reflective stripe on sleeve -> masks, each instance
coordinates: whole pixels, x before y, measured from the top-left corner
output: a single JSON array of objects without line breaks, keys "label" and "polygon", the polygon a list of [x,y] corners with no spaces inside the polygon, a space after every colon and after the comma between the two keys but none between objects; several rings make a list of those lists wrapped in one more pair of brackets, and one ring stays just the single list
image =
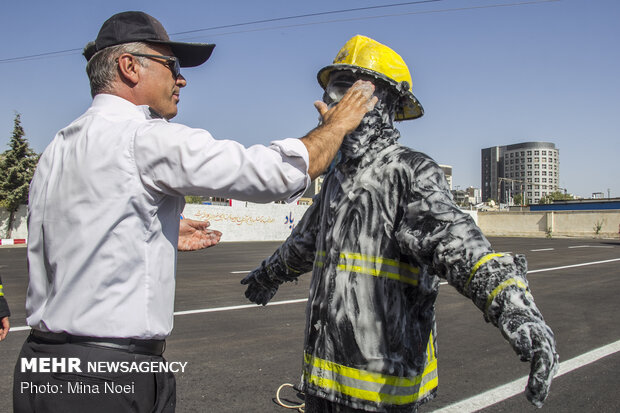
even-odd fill
[{"label": "reflective stripe on sleeve", "polygon": [[3,290],[3,286],[1,283],[0,285],[0,297],[4,296]]},{"label": "reflective stripe on sleeve", "polygon": [[531,297],[528,287],[521,279],[514,278],[510,278],[500,284],[489,294],[485,308],[485,313],[486,315],[489,308],[495,297],[499,294],[506,288],[510,286],[514,285],[523,290],[524,290],[525,294]]},{"label": "reflective stripe on sleeve", "polygon": [[478,261],[472,268],[470,272],[470,275],[467,281],[464,286],[464,290],[468,289],[470,283],[478,269],[483,265],[492,259],[504,256],[504,254],[498,253],[491,253],[484,256],[480,259]]}]

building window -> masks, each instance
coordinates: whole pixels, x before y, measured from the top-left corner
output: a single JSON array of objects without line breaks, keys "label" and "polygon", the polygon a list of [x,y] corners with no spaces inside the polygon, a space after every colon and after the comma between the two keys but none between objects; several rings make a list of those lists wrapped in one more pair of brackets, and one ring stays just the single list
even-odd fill
[{"label": "building window", "polygon": [[527,157],[527,162],[530,163],[532,162],[532,158],[530,156],[528,159]]},{"label": "building window", "polygon": [[534,178],[534,182],[540,182],[540,178]]},{"label": "building window", "polygon": [[540,164],[534,164],[534,168],[536,169],[540,169]]},{"label": "building window", "polygon": [[527,174],[527,176],[532,176],[532,171],[528,171]]},{"label": "building window", "polygon": [[528,152],[527,150],[527,155],[530,156],[532,155],[532,151],[530,149]]},{"label": "building window", "polygon": [[539,155],[539,152],[541,151],[535,150],[534,153],[534,155]]},{"label": "building window", "polygon": [[546,151],[543,150],[542,153],[542,155],[546,155]]}]

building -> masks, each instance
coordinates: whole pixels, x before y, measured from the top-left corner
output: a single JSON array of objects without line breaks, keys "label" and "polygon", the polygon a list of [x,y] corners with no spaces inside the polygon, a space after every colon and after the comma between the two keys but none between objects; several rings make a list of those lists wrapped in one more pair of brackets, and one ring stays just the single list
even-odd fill
[{"label": "building", "polygon": [[525,204],[537,204],[541,198],[559,190],[559,176],[560,170],[559,151],[552,142],[526,142],[504,146],[498,146],[482,149],[481,154],[481,171],[482,199],[485,203],[492,199],[501,203],[514,204],[514,197],[520,194]]}]

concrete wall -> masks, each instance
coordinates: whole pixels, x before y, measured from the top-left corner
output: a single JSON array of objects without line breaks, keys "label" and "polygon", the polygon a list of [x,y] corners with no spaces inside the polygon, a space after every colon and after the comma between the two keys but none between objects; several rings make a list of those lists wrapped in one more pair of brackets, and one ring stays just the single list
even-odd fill
[{"label": "concrete wall", "polygon": [[[552,237],[583,237],[618,238],[620,227],[620,210],[600,211],[547,211],[525,212],[478,212],[478,224],[486,236],[513,236],[536,237],[546,237],[548,228]],[[602,225],[598,236],[594,230],[598,222]]]},{"label": "concrete wall", "polygon": [[[503,212],[487,212],[463,211],[469,213],[487,236],[504,236],[545,237],[547,228],[551,228],[551,235],[555,237],[597,237],[594,227],[600,222],[602,226],[598,238],[619,238],[620,210],[602,211],[571,211]],[[286,239],[308,208],[306,205],[257,204],[234,201],[232,206],[224,206],[189,204],[185,206],[184,217],[211,221],[211,228],[219,230],[223,233],[222,242],[239,241],[281,241]],[[18,210],[12,228],[11,239],[27,239],[27,228],[26,221],[27,209],[24,205]],[[0,239],[9,238],[6,229],[8,218],[8,212],[0,208]]]},{"label": "concrete wall", "polygon": [[237,201],[233,201],[233,206],[219,206],[190,204],[186,205],[183,215],[187,218],[210,221],[210,228],[223,232],[221,242],[234,241],[275,241],[287,239],[293,228],[298,224],[308,207],[307,205],[265,204],[256,204]]},{"label": "concrete wall", "polygon": [[[11,239],[27,239],[27,206],[22,205],[15,214],[11,228]],[[0,208],[0,239],[4,239],[9,238],[8,231],[9,212],[5,208]]]}]

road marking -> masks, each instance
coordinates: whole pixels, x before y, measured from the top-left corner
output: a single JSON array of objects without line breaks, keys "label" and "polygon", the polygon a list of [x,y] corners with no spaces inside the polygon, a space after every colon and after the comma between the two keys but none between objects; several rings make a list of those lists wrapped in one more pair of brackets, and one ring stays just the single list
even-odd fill
[{"label": "road marking", "polygon": [[249,273],[252,271],[250,270],[246,270],[242,271],[233,271],[229,272],[232,274],[236,274]]},{"label": "road marking", "polygon": [[615,258],[617,259],[614,259],[599,261],[584,263],[565,266],[551,268],[535,270],[528,271],[528,274],[558,270],[578,267],[585,266],[594,265],[612,262],[619,261],[620,261],[620,258]]},{"label": "road marking", "polygon": [[[228,311],[242,309],[260,307],[255,304],[247,304],[245,305],[231,306],[202,309],[175,312],[174,315],[184,315],[204,313]],[[611,262],[620,261],[620,258],[608,260],[577,264],[566,266],[543,269],[528,271],[529,274],[577,267],[601,264]],[[306,298],[298,299],[272,302],[267,304],[269,306],[290,304],[299,303],[307,301],[307,297]],[[22,331],[31,329],[27,326],[22,326],[18,327],[11,327],[9,331]],[[440,285],[444,285],[448,282],[441,282]]]},{"label": "road marking", "polygon": [[[486,408],[523,392],[527,384],[528,377],[524,376],[514,381],[461,401],[437,410],[433,410],[431,413],[453,413],[474,412]],[[583,367],[620,351],[620,340],[615,342],[591,351],[564,362],[560,363],[558,372],[555,377],[556,379],[561,376],[579,368]]]},{"label": "road marking", "polygon": [[609,246],[591,245],[581,245],[579,246],[571,246],[567,247],[570,249],[581,248],[614,248],[613,246]]},{"label": "road marking", "polygon": [[529,251],[531,252],[535,252],[548,251],[552,251],[555,249],[553,248],[546,248],[544,249],[535,249]]},{"label": "road marking", "polygon": [[[179,311],[174,313],[175,316],[202,313],[217,312],[250,308],[256,308],[261,306],[255,304],[249,304],[245,305],[233,306],[224,307],[220,307],[205,309],[194,310],[184,311]],[[302,299],[298,299],[281,301],[271,302],[266,305],[268,306],[272,306],[290,304],[305,302],[309,299],[304,298]]]}]

